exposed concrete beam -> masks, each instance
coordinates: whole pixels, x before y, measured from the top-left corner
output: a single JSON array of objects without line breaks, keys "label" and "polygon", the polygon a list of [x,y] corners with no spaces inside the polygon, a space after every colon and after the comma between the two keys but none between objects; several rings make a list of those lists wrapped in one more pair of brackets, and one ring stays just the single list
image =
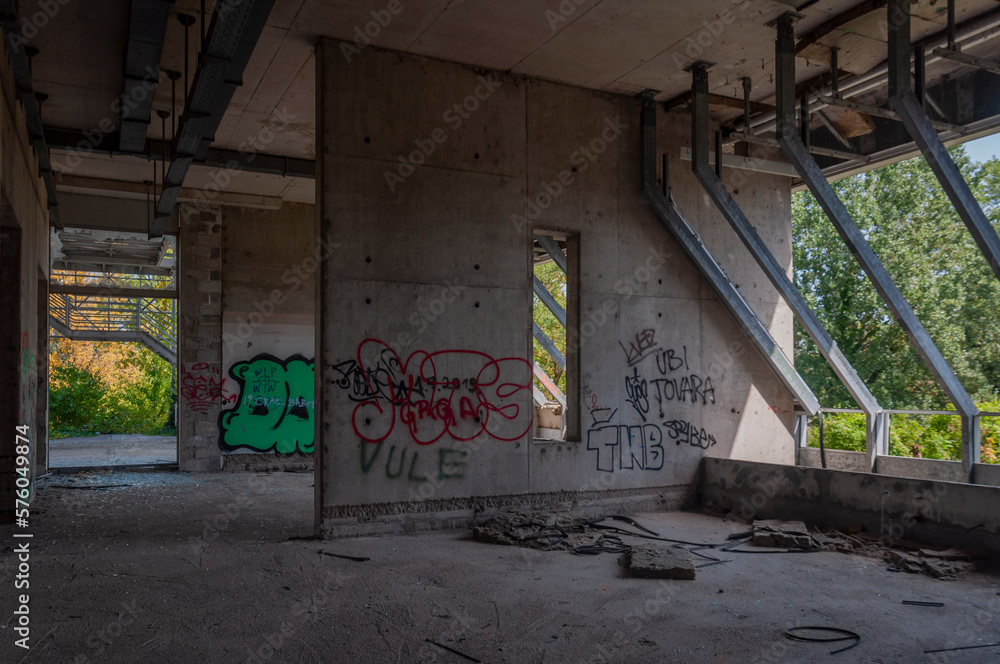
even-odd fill
[{"label": "exposed concrete beam", "polygon": [[[147,197],[146,187],[142,183],[67,175],[58,175],[58,192],[105,196],[112,198],[145,201]],[[209,192],[194,188],[181,188],[177,201],[184,202],[210,204],[262,209],[278,210],[284,201],[278,197],[236,192]],[[69,222],[70,227],[78,227],[75,223]]]},{"label": "exposed concrete beam", "polygon": [[[310,179],[315,179],[316,168],[313,160],[277,155],[218,148],[208,148],[203,158],[191,164],[209,167]],[[168,155],[171,148],[162,141],[150,139],[145,140],[145,148],[138,154],[124,152],[116,147],[118,143],[118,134],[89,135],[83,131],[45,127],[44,131],[49,148],[80,154],[95,154],[113,156],[128,155],[140,158],[158,160],[166,148]]]}]

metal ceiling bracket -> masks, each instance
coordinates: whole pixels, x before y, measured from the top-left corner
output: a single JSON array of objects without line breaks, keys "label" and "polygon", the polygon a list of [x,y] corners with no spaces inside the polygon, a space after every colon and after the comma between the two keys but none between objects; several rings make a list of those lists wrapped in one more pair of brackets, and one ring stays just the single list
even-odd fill
[{"label": "metal ceiling bracket", "polygon": [[969,230],[996,276],[1000,280],[1000,240],[960,171],[937,134],[912,88],[910,76],[910,61],[911,45],[909,3],[905,0],[889,0],[889,74],[891,102],[907,130],[931,167],[959,215]]},{"label": "metal ceiling bracket", "polygon": [[[906,334],[917,352],[962,417],[963,441],[963,461],[971,468],[971,464],[978,461],[979,435],[977,407],[893,280],[844,205],[826,179],[821,169],[802,144],[795,123],[795,41],[793,25],[790,21],[778,21],[777,26],[776,52],[777,110],[777,137],[787,156],[871,281],[876,290]],[[878,423],[869,421],[869,427],[873,427]]]},{"label": "metal ceiling bracket", "polygon": [[726,275],[674,202],[663,195],[657,185],[656,168],[658,153],[656,125],[656,105],[651,92],[643,93],[641,113],[642,149],[642,190],[662,222],[716,293],[722,303],[736,318],[742,329],[801,407],[811,415],[816,414],[820,408],[819,401],[773,338],[768,330]]},{"label": "metal ceiling bracket", "polygon": [[[709,98],[709,75],[706,67],[693,68],[692,157],[693,171],[705,190],[771,282],[792,310],[823,356],[855,400],[871,419],[882,413],[882,408],[804,298],[729,192],[724,183],[710,167],[708,146],[710,131]],[[868,449],[874,449],[877,443],[874,427],[869,427]]]}]

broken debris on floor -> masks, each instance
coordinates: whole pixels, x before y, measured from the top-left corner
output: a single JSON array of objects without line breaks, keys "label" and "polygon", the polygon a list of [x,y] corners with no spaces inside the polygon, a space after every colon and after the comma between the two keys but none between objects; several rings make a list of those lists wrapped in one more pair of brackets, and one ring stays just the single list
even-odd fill
[{"label": "broken debris on floor", "polygon": [[793,549],[810,549],[817,548],[817,544],[802,521],[758,520],[753,523],[753,542],[754,546]]},{"label": "broken debris on floor", "polygon": [[[985,553],[968,552],[956,549],[938,550],[906,540],[887,540],[867,534],[860,525],[840,529],[809,529],[803,521],[754,520],[752,530],[731,535],[726,543],[696,543],[662,537],[632,518],[615,515],[592,519],[569,513],[525,512],[506,512],[491,517],[472,528],[474,538],[483,542],[528,547],[549,551],[570,551],[581,556],[608,553],[623,554],[622,561],[636,578],[694,579],[697,567],[732,562],[706,554],[706,550],[722,553],[794,553],[830,551],[861,555],[887,562],[890,570],[924,574],[940,579],[953,579],[975,568],[975,560],[988,557]],[[693,556],[709,561],[695,565]]]}]

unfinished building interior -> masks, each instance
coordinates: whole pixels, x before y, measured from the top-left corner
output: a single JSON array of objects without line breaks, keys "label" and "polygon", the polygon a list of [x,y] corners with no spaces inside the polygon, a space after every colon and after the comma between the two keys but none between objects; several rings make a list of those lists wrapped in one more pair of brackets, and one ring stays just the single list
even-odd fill
[{"label": "unfinished building interior", "polygon": [[[0,0],[5,47],[0,57],[0,494],[3,662],[219,661],[822,662],[844,646],[855,662],[994,661],[1000,654],[1000,586],[983,566],[1000,553],[1000,468],[980,456],[980,412],[829,182],[914,156],[924,155],[986,260],[1000,279],[1000,238],[946,148],[1000,131],[1000,8],[995,0],[516,0]],[[955,409],[962,436],[961,461],[890,456],[891,411],[875,398],[793,282],[791,196],[810,190]],[[177,367],[176,465],[77,477],[49,471],[47,358],[50,337],[140,341]],[[807,425],[824,407],[794,366],[793,321],[807,332],[867,418],[865,452],[808,448]],[[560,384],[532,359],[537,343],[565,375]],[[540,266],[558,270],[565,292],[552,294],[537,276]],[[825,645],[792,639],[809,625],[841,630],[810,633]],[[558,343],[537,323],[539,311],[557,321]],[[800,549],[812,555],[737,555]]]}]

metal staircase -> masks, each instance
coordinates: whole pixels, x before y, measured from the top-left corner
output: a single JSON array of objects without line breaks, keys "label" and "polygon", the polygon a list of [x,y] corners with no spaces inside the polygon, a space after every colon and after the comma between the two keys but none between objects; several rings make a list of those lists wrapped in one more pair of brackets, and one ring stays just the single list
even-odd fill
[{"label": "metal staircase", "polygon": [[49,321],[55,335],[73,340],[94,341],[129,341],[142,343],[175,367],[177,363],[177,344],[176,299],[169,298],[131,297],[114,296],[112,288],[93,288],[94,294],[51,292],[49,299]]}]

